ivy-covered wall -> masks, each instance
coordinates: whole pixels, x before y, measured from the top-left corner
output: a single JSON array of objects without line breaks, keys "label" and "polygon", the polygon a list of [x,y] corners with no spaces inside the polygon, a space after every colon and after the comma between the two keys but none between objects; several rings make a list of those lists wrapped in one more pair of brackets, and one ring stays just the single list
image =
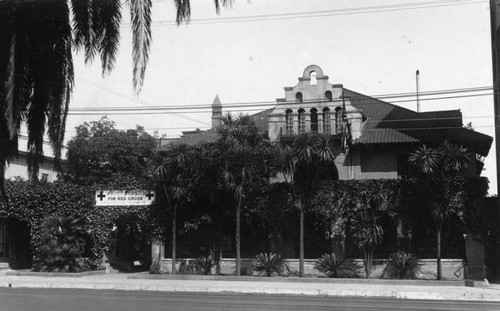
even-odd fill
[{"label": "ivy-covered wall", "polygon": [[64,182],[47,183],[43,182],[31,182],[21,180],[7,181],[5,185],[8,200],[0,204],[0,221],[16,220],[24,223],[30,228],[30,246],[33,256],[33,264],[36,264],[40,246],[40,238],[41,228],[50,216],[56,215],[63,216],[72,216],[83,219],[84,225],[88,233],[90,245],[90,264],[92,268],[100,268],[106,259],[106,255],[109,251],[113,226],[120,221],[132,224],[138,228],[141,234],[150,235],[159,233],[159,228],[149,206],[134,206],[100,207],[95,206],[95,192],[98,186],[82,186]]}]

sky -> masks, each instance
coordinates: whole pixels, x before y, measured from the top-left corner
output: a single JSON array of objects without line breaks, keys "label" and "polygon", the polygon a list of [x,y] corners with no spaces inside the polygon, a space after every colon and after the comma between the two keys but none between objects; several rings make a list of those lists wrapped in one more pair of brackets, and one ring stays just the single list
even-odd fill
[{"label": "sky", "polygon": [[[129,18],[124,14],[119,53],[115,68],[110,75],[102,76],[99,61],[86,65],[81,55],[75,55],[76,84],[68,117],[67,140],[75,134],[74,127],[86,121],[99,120],[103,113],[92,112],[96,107],[181,106],[198,105],[197,109],[184,108],[173,113],[133,113],[126,115],[106,114],[121,129],[135,128],[139,124],[152,134],[156,131],[159,136],[178,137],[183,130],[210,128],[210,105],[217,94],[223,104],[263,102],[248,112],[255,112],[272,106],[275,99],[285,96],[283,87],[296,85],[305,67],[311,64],[320,66],[331,82],[366,95],[414,93],[416,89],[416,69],[420,71],[420,89],[422,93],[439,90],[461,89],[492,86],[490,29],[488,0],[269,0],[235,0],[233,6],[217,16],[211,0],[191,0],[192,15],[190,25],[176,26],[173,0],[153,0],[153,39],[150,58],[142,91],[137,97],[132,86],[131,42]],[[493,101],[492,90],[464,97],[435,100],[421,100],[420,111],[461,109],[465,123],[472,122],[473,129],[494,137]],[[490,195],[497,194],[494,144],[486,160],[483,175],[490,179]],[[413,110],[417,109],[415,97],[385,100]],[[473,93],[447,94],[447,96],[468,95]],[[241,111],[231,107],[223,111]]]}]

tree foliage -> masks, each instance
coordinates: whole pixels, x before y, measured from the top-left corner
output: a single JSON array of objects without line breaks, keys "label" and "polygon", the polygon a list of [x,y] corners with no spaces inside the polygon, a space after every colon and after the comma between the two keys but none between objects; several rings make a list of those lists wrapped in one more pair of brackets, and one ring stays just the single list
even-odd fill
[{"label": "tree foliage", "polygon": [[471,161],[471,156],[466,148],[461,146],[444,141],[440,146],[432,148],[428,148],[424,145],[418,148],[408,157],[408,161],[415,166],[424,174],[423,178],[427,181],[431,178],[438,183],[424,183],[432,186],[428,188],[428,193],[432,197],[431,206],[431,212],[435,225],[437,236],[437,279],[441,280],[441,234],[443,226],[448,219],[453,215],[457,215],[459,211],[454,203],[458,194],[451,189],[454,178],[461,172],[468,167]]},{"label": "tree foliage", "polygon": [[[74,83],[73,50],[84,52],[85,63],[92,63],[98,56],[101,61],[103,75],[108,74],[113,69],[118,51],[123,10],[128,7],[130,11],[132,33],[133,85],[135,92],[139,94],[143,84],[152,40],[151,20],[153,4],[151,0],[129,0],[124,2],[119,0],[45,0],[41,1],[5,0],[0,2],[0,171],[2,183],[6,164],[17,154],[17,144],[18,134],[22,123],[26,121],[28,133],[29,166],[32,178],[36,179],[40,163],[43,159],[43,138],[46,131],[55,152],[56,165],[61,157],[61,147],[64,140],[66,118]],[[175,0],[177,24],[189,23],[191,12],[190,0]],[[221,6],[230,7],[233,0],[215,0],[216,13],[219,13]]]},{"label": "tree foliage", "polygon": [[275,157],[275,164],[277,169],[291,185],[294,203],[299,212],[299,246],[300,250],[299,259],[299,272],[300,276],[304,276],[304,214],[311,206],[311,201],[317,186],[322,180],[333,180],[338,179],[338,173],[333,162],[337,155],[339,146],[335,146],[333,137],[326,135],[312,135],[305,133],[294,137],[290,140],[283,136],[277,148],[273,153]]},{"label": "tree foliage", "polygon": [[188,190],[189,184],[192,182],[189,167],[192,161],[194,149],[186,144],[171,144],[167,151],[159,152],[155,158],[158,163],[154,164],[152,176],[157,184],[157,187],[163,190],[164,197],[172,211],[172,234],[171,238],[172,244],[172,273],[176,274],[176,256],[177,212],[177,208],[183,206],[189,201]]},{"label": "tree foliage", "polygon": [[115,123],[104,116],[98,121],[86,122],[76,128],[77,134],[68,144],[68,150],[65,174],[66,179],[83,185],[100,184],[109,184],[123,179],[132,178],[143,182],[150,179],[147,172],[149,160],[152,156],[153,150],[156,146],[156,140],[151,136],[140,126],[132,130],[123,131],[115,129]]},{"label": "tree foliage", "polygon": [[248,115],[242,115],[235,117],[230,114],[226,114],[222,120],[222,124],[217,130],[217,145],[224,164],[223,178],[225,186],[232,192],[235,200],[236,217],[235,243],[236,241],[236,275],[240,275],[241,271],[240,262],[240,241],[241,212],[247,193],[247,184],[259,183],[265,187],[269,184],[269,180],[272,176],[273,170],[270,170],[268,151],[270,147],[269,142],[264,140],[263,135],[258,132],[258,129],[252,117]]}]

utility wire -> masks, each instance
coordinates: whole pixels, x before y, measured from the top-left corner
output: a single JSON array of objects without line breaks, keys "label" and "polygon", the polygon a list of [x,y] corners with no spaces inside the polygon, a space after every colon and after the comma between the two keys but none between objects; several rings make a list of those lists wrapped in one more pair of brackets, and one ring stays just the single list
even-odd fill
[{"label": "utility wire", "polygon": [[[152,107],[150,103],[140,100],[135,97],[115,90],[98,84],[83,77],[79,76],[79,79],[88,84],[120,97],[133,101],[150,108]],[[207,126],[210,124],[206,122],[192,117],[186,116],[179,112],[164,112],[178,117]],[[70,112],[76,108],[68,110],[68,115],[86,115],[84,114],[75,114]],[[95,107],[93,108],[88,108],[96,111],[100,108]]]},{"label": "utility wire", "polygon": [[[185,113],[203,113],[200,109],[211,109],[211,107],[199,107],[201,106],[193,107],[189,107],[181,108],[164,106],[166,107],[131,107],[127,108],[123,107],[111,107],[107,108],[103,107],[97,108],[81,108],[77,110],[74,108],[69,110],[68,115],[100,115],[104,114],[109,115],[134,115],[138,114],[142,115],[157,114],[177,114],[180,109]],[[487,94],[476,94],[429,98],[421,98],[420,101],[430,101],[452,99],[477,97],[482,96],[494,96],[492,92]],[[225,105],[222,107],[227,109],[234,108],[244,111],[263,111],[259,106],[270,107],[271,104],[255,106],[257,105],[250,105],[243,104],[236,106],[227,106]],[[369,105],[385,104],[398,103],[413,102],[416,100],[398,100],[400,101],[384,102],[370,102]],[[316,99],[310,102],[318,102]],[[205,122],[203,122],[204,125],[209,125]]]},{"label": "utility wire", "polygon": [[[447,1],[431,1],[412,3],[393,4],[339,9],[300,12],[269,14],[230,17],[208,18],[191,19],[189,24],[217,24],[260,21],[281,20],[288,19],[311,18],[345,15],[361,14],[383,12],[410,10],[452,6],[473,4],[482,3],[487,4],[487,2],[482,0],[451,0]],[[172,20],[160,20],[151,22],[153,26],[177,26],[176,22]],[[123,23],[122,26],[130,26],[130,23]]]},{"label": "utility wire", "polygon": [[[69,114],[78,114],[78,112],[94,112],[103,111],[116,112],[154,110],[170,111],[189,110],[197,110],[194,112],[199,113],[203,109],[211,109],[211,104],[192,104],[169,106],[147,105],[148,103],[144,101],[139,101],[145,106],[123,106],[101,107],[84,107],[70,108]],[[475,87],[473,88],[466,88],[421,92],[418,96],[435,96],[462,93],[470,93],[492,91],[493,87]],[[266,107],[270,108],[277,105],[291,102],[263,101],[247,101],[249,102],[231,103],[226,103],[223,107],[227,109],[232,108],[255,108]],[[389,98],[404,98],[416,96],[416,93],[393,93],[395,94],[377,95],[368,96],[360,94],[360,96],[364,96],[369,97],[366,99],[356,99],[363,101],[372,98],[378,100]],[[495,93],[472,94],[441,97],[422,98],[422,100],[435,100],[461,98],[483,96],[491,96]],[[416,99],[403,99],[401,100],[393,100],[389,102],[373,102],[369,104],[384,104],[410,102],[414,102]],[[106,88],[104,90],[122,97],[122,95]],[[309,103],[318,102],[318,100],[304,100],[303,103]],[[128,99],[130,97],[123,95]],[[327,102],[326,98],[324,101]]]}]

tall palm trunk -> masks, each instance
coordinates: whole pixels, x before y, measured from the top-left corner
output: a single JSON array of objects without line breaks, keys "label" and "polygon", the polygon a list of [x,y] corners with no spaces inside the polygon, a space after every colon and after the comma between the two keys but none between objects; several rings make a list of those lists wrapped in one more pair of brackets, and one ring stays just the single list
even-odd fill
[{"label": "tall palm trunk", "polygon": [[299,245],[299,253],[300,251],[299,258],[299,276],[302,277],[304,276],[304,212],[303,207],[301,204],[300,211],[300,220]]},{"label": "tall palm trunk", "polygon": [[365,264],[365,270],[366,278],[369,278],[371,274],[373,267],[373,249],[370,247],[369,247],[364,250]]},{"label": "tall palm trunk", "polygon": [[176,274],[176,216],[177,204],[174,204],[173,208],[172,227],[172,238],[171,242],[172,246],[172,270],[171,268],[172,274]]},{"label": "tall palm trunk", "polygon": [[441,280],[442,278],[441,259],[441,237],[442,225],[440,225],[437,230],[437,280]]},{"label": "tall palm trunk", "polygon": [[241,255],[240,251],[241,243],[241,238],[240,234],[241,234],[240,220],[241,208],[243,193],[245,177],[245,173],[246,173],[245,167],[243,167],[242,170],[241,175],[242,173],[241,180],[241,187],[240,191],[238,198],[238,202],[236,212],[236,234],[235,232],[236,238],[236,276],[240,276],[241,274]]}]

